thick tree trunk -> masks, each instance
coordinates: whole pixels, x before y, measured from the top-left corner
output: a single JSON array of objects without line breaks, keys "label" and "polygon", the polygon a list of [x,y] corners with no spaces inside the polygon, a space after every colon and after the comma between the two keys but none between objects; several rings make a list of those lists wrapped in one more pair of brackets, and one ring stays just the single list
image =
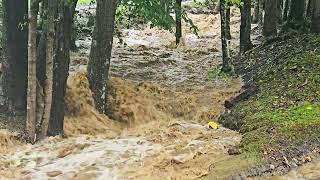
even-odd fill
[{"label": "thick tree trunk", "polygon": [[182,20],[181,16],[182,10],[181,4],[181,0],[176,0],[175,17],[176,15],[176,34],[175,32],[176,40],[176,44],[177,46],[180,42],[180,40],[182,36],[182,29],[181,25],[182,27],[181,18]]},{"label": "thick tree trunk", "polygon": [[222,67],[222,71],[228,73],[233,73],[233,69],[232,67],[230,55],[229,50],[229,44],[227,38],[227,22],[226,13],[226,4],[225,0],[220,0],[220,9],[221,27],[221,34],[222,52],[222,56],[223,60]]},{"label": "thick tree trunk", "polygon": [[267,37],[273,36],[277,35],[277,20],[278,20],[277,16],[274,12],[274,11],[277,7],[277,0],[266,0],[265,11],[264,23],[263,30],[263,35]]},{"label": "thick tree trunk", "polygon": [[260,15],[259,8],[259,0],[254,0],[254,12],[253,16],[252,23],[258,23],[259,19],[259,13]]},{"label": "thick tree trunk", "polygon": [[244,4],[241,8],[241,16],[240,35],[240,53],[242,54],[252,48],[251,37],[250,39],[251,27],[251,0],[244,0]]},{"label": "thick tree trunk", "polygon": [[287,22],[287,26],[294,29],[299,29],[303,23],[304,19],[304,10],[305,4],[304,0],[291,0],[291,2],[288,15]]},{"label": "thick tree trunk", "polygon": [[69,74],[70,52],[71,31],[72,27],[71,1],[67,2],[63,0],[59,0],[55,27],[55,41],[53,67],[53,92],[52,97],[51,116],[48,131],[48,135],[54,136],[63,134],[63,127],[65,111],[65,97],[66,93],[67,79]]},{"label": "thick tree trunk", "polygon": [[312,12],[312,24],[311,28],[312,32],[319,33],[320,33],[320,1],[318,0],[312,0],[313,11]]},{"label": "thick tree trunk", "polygon": [[106,113],[107,93],[107,82],[111,56],[113,39],[114,25],[116,5],[116,0],[97,0],[96,18],[94,31],[91,48],[89,64],[88,65],[88,77],[90,85],[97,110],[101,113]]},{"label": "thick tree trunk", "polygon": [[57,8],[56,0],[48,0],[48,16],[46,25],[47,25],[46,38],[47,36],[46,57],[46,78],[44,86],[44,110],[42,119],[41,130],[41,138],[43,138],[47,136],[48,128],[50,120],[51,112],[53,85],[53,70],[54,50],[54,46],[55,30],[54,23],[56,6]]},{"label": "thick tree trunk", "polygon": [[28,87],[27,96],[28,94],[27,103],[27,115],[26,126],[27,140],[32,143],[34,143],[36,139],[36,117],[37,119],[36,112],[36,89],[37,85],[36,70],[36,54],[37,46],[36,48],[37,30],[37,0],[31,0],[30,3],[31,6],[29,12],[29,27],[28,48]]},{"label": "thick tree trunk", "polygon": [[3,14],[3,46],[2,71],[1,85],[2,91],[1,102],[2,110],[11,114],[25,112],[27,99],[27,58],[28,46],[27,19],[26,19],[28,12],[28,1],[14,0],[2,0]]}]

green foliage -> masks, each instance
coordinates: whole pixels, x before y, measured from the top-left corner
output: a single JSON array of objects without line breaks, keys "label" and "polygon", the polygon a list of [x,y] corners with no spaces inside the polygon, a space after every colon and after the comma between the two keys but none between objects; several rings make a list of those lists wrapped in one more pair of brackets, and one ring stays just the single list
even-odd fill
[{"label": "green foliage", "polygon": [[212,81],[215,80],[230,80],[231,78],[232,77],[228,74],[222,71],[221,72],[221,67],[216,67],[218,68],[215,68],[209,71],[207,77],[208,75],[208,80]]},{"label": "green foliage", "polygon": [[320,132],[320,91],[319,87],[320,81],[320,76],[319,72],[320,66],[320,52],[318,48],[320,43],[319,36],[308,35],[306,36],[294,38],[285,42],[277,43],[263,47],[263,50],[259,49],[256,54],[248,56],[241,64],[241,69],[252,74],[254,82],[259,86],[260,91],[248,100],[235,105],[235,106],[229,114],[223,115],[221,121],[228,126],[239,130],[245,134],[241,143],[245,150],[251,152],[274,151],[290,151],[295,147],[300,146],[306,142],[319,142]]}]

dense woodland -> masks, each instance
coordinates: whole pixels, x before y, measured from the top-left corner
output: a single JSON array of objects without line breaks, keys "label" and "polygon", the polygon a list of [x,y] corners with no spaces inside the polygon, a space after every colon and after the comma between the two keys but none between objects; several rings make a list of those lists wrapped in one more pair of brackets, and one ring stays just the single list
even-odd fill
[{"label": "dense woodland", "polygon": [[[70,52],[73,45],[72,38],[75,9],[78,0],[33,0],[29,1],[13,0],[2,0],[2,33],[1,84],[1,112],[10,117],[24,116],[26,123],[26,139],[32,143],[47,136],[63,134],[63,130],[66,88],[66,82],[69,74]],[[221,15],[221,36],[223,59],[222,71],[233,74],[233,68],[232,57],[241,56],[254,47],[250,36],[252,23],[258,23],[258,28],[262,33],[266,42],[271,42],[287,33],[296,32],[303,33],[307,32],[320,33],[320,1],[316,0],[241,0],[222,0],[218,2],[210,2]],[[183,35],[181,29],[181,21],[191,24],[196,34],[197,29],[187,15],[181,4],[181,0],[144,0],[128,1],[106,0],[96,0],[96,12],[89,64],[87,70],[91,89],[93,93],[96,109],[101,113],[107,113],[108,75],[112,50],[113,38],[115,31],[115,23],[117,7],[130,7],[132,13],[156,26],[175,32],[177,45]],[[231,54],[229,46],[232,39],[230,33],[230,7],[241,8],[240,45],[239,54]]]}]

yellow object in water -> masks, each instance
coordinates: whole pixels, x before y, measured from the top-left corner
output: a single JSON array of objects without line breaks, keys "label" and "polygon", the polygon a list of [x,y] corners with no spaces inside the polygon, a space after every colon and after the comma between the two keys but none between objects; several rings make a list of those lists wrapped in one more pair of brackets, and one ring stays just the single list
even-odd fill
[{"label": "yellow object in water", "polygon": [[218,129],[218,124],[216,122],[212,121],[208,123],[209,128],[214,129]]}]

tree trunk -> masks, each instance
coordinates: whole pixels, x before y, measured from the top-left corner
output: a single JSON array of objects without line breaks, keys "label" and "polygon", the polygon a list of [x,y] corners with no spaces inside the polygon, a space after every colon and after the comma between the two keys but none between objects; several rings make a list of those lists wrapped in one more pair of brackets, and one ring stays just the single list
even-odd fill
[{"label": "tree trunk", "polygon": [[266,0],[259,0],[259,15],[258,24],[259,30],[262,30],[263,28],[263,22],[264,14],[263,16],[264,8],[264,1]]},{"label": "tree trunk", "polygon": [[73,26],[72,27],[71,44],[70,42],[71,46],[71,50],[73,51],[77,51],[76,42],[77,34],[76,30],[77,30],[75,26],[74,25],[76,11],[76,7],[78,2],[78,0],[73,0],[73,3],[71,5],[73,6],[71,6],[72,22]]},{"label": "tree trunk", "polygon": [[226,12],[226,37],[228,41],[229,46],[230,45],[230,41],[232,37],[231,36],[230,21],[230,8],[232,4],[228,4],[226,7],[225,12],[226,10],[225,14]]},{"label": "tree trunk", "polygon": [[287,21],[288,14],[289,8],[289,0],[283,0],[283,4],[282,15],[282,20],[283,22]]},{"label": "tree trunk", "polygon": [[252,23],[256,24],[254,23],[258,23],[259,19],[259,13],[260,15],[259,9],[260,11],[259,6],[259,0],[255,0],[254,3],[254,12],[252,22]]},{"label": "tree trunk", "polygon": [[244,4],[241,8],[241,16],[240,35],[240,54],[242,54],[252,48],[252,45],[250,37],[251,29],[251,0],[244,0]]},{"label": "tree trunk", "polygon": [[177,46],[180,42],[180,40],[182,36],[181,17],[182,9],[181,4],[181,0],[176,0],[175,17],[176,15],[176,35],[175,33],[176,39],[176,44]]},{"label": "tree trunk", "polygon": [[304,9],[305,5],[304,0],[291,0],[287,22],[287,26],[294,29],[299,29],[303,23],[304,19]]},{"label": "tree trunk", "polygon": [[56,6],[57,8],[56,0],[48,0],[48,16],[46,25],[47,25],[46,38],[47,36],[46,57],[46,79],[44,85],[44,110],[42,119],[41,130],[41,138],[43,138],[47,136],[48,128],[50,120],[51,112],[53,85],[53,70],[54,48],[55,29],[54,25],[55,15]]},{"label": "tree trunk", "polygon": [[267,37],[273,36],[277,35],[277,16],[274,12],[274,11],[277,7],[277,0],[266,0],[265,11],[264,23],[263,30],[263,35]]},{"label": "tree trunk", "polygon": [[308,9],[310,2],[310,0],[305,0],[304,13],[303,17],[305,18],[303,19],[306,19],[308,14]]},{"label": "tree trunk", "polygon": [[313,11],[312,12],[312,24],[311,28],[312,32],[319,33],[320,33],[320,1],[318,0],[312,0]]},{"label": "tree trunk", "polygon": [[114,25],[116,5],[116,0],[97,0],[96,18],[94,31],[91,48],[89,64],[88,65],[88,77],[93,96],[97,110],[101,113],[106,113],[107,89],[107,82],[111,56],[113,39]]},{"label": "tree trunk", "polygon": [[63,134],[63,127],[65,111],[65,97],[66,93],[67,79],[69,74],[70,52],[71,31],[72,27],[71,1],[67,2],[63,0],[58,0],[58,6],[57,15],[55,19],[56,22],[55,27],[55,38],[54,42],[55,46],[54,48],[53,71],[53,90],[52,95],[51,116],[48,131],[48,135],[54,136]]},{"label": "tree trunk", "polygon": [[28,0],[2,0],[3,14],[3,44],[2,73],[1,83],[2,91],[1,102],[2,110],[11,114],[21,113],[25,113],[26,108],[27,96],[27,62],[28,44],[27,19],[26,19],[28,12]]},{"label": "tree trunk", "polygon": [[220,0],[220,9],[221,27],[221,34],[222,52],[222,56],[223,60],[222,67],[222,71],[228,73],[233,73],[233,69],[232,67],[230,55],[229,50],[229,44],[227,38],[227,32],[226,34],[227,25],[226,20],[227,22],[226,15],[226,4],[225,0]]},{"label": "tree trunk", "polygon": [[28,53],[28,87],[27,96],[28,94],[27,103],[27,117],[26,124],[27,140],[32,143],[34,143],[36,139],[36,92],[37,83],[36,72],[36,54],[37,24],[37,0],[31,0],[30,3],[31,6],[29,12],[29,22]]}]

